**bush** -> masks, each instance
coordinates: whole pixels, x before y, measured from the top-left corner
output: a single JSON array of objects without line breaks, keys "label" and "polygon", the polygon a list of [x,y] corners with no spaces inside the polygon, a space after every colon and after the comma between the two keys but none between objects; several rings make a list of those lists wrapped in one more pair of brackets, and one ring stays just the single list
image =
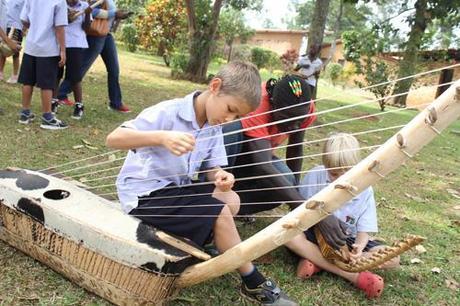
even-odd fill
[{"label": "bush", "polygon": [[280,59],[283,65],[284,71],[285,73],[289,73],[293,70],[295,63],[297,63],[299,57],[299,53],[294,49],[290,49],[285,52],[285,53],[281,55]]},{"label": "bush", "polygon": [[127,48],[130,52],[136,52],[138,47],[139,41],[136,28],[133,24],[124,24],[122,28],[122,38],[121,36],[122,41],[126,44]]},{"label": "bush", "polygon": [[251,60],[259,69],[263,68],[267,68],[268,70],[272,71],[275,69],[281,68],[281,61],[279,58],[278,54],[270,50],[262,48],[256,47],[251,49]]},{"label": "bush", "polygon": [[327,66],[326,73],[327,75],[330,79],[333,85],[337,84],[336,83],[340,78],[342,74],[343,69],[342,65],[341,65],[337,63],[331,63]]},{"label": "bush", "polygon": [[249,45],[243,44],[241,45],[234,45],[232,51],[231,60],[250,61],[252,60],[251,53],[251,48]]},{"label": "bush", "polygon": [[185,53],[178,52],[174,52],[171,57],[171,72],[173,77],[179,77],[184,75],[189,59],[189,55]]}]

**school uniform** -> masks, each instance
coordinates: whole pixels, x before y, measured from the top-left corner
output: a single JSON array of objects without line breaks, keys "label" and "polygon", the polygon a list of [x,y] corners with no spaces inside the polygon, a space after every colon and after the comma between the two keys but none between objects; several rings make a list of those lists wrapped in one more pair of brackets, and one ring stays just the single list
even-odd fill
[{"label": "school uniform", "polygon": [[227,160],[223,143],[222,132],[220,126],[210,126],[206,123],[201,129],[198,125],[194,108],[194,99],[199,93],[195,92],[183,98],[166,101],[146,109],[133,120],[125,122],[120,126],[141,131],[153,131],[160,130],[185,132],[192,133],[197,141],[194,151],[178,156],[173,154],[163,146],[148,147],[130,150],[119,174],[116,183],[120,202],[123,210],[128,213],[161,230],[190,239],[199,245],[203,245],[209,238],[216,219],[222,210],[224,203],[212,197],[215,184],[193,186],[193,181],[195,174],[200,168],[209,169],[227,165]]},{"label": "school uniform", "polygon": [[[83,24],[85,19],[85,14],[78,17],[65,28],[66,53],[65,80],[70,82],[71,84],[75,84],[81,82],[83,76],[81,70],[83,59],[83,50],[88,48],[88,44],[85,32],[83,28]],[[74,6],[68,6],[69,9],[79,12],[84,11],[90,4],[80,1]],[[59,71],[58,79],[62,79],[64,71],[63,66]]]},{"label": "school uniform", "polygon": [[[369,187],[362,192],[333,213],[334,216],[348,225],[351,232],[351,238],[347,239],[347,244],[351,249],[351,246],[354,242],[358,232],[374,233],[378,232],[376,206],[372,187]],[[299,191],[306,200],[312,197],[332,182],[327,171],[323,165],[315,167],[308,172],[301,181]],[[309,229],[305,233],[308,240],[316,244],[317,242],[313,230]],[[373,247],[374,247],[380,244],[375,241],[370,240],[364,251],[367,251]]]},{"label": "school uniform", "polygon": [[7,33],[14,29],[13,39],[21,45],[23,38],[23,25],[20,16],[25,0],[8,0],[7,5]]},{"label": "school uniform", "polygon": [[24,85],[36,86],[42,89],[54,89],[57,79],[59,58],[60,54],[60,47],[57,40],[55,32],[55,27],[62,26],[66,26],[68,22],[67,11],[67,5],[65,0],[25,0],[24,6],[21,12],[21,20],[30,24],[30,27],[26,38],[23,58],[18,82]]}]

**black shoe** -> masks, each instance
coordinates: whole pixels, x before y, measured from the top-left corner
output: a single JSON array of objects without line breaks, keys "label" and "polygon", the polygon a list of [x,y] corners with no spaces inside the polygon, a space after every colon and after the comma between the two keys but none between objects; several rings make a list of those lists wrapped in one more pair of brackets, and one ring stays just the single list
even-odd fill
[{"label": "black shoe", "polygon": [[46,119],[42,117],[42,123],[40,126],[41,128],[51,130],[56,130],[65,129],[69,126],[63,122],[55,117],[54,117],[50,120],[46,120]]},{"label": "black shoe", "polygon": [[61,105],[59,104],[58,100],[53,100],[51,104],[51,110],[52,114],[56,114],[59,106]]},{"label": "black shoe", "polygon": [[256,218],[254,217],[240,217],[236,219],[236,220],[240,222],[244,225],[247,225],[252,224],[256,222]]},{"label": "black shoe", "polygon": [[23,113],[21,113],[20,116],[19,123],[24,124],[28,124],[32,122],[35,118],[35,115],[32,113],[31,113],[28,115],[27,115]]},{"label": "black shoe", "polygon": [[247,288],[243,282],[240,291],[241,295],[251,301],[259,304],[259,305],[282,306],[298,306],[299,304],[290,299],[272,280],[268,279],[263,283],[254,289]]},{"label": "black shoe", "polygon": [[83,114],[84,108],[83,104],[80,103],[76,103],[74,108],[73,115],[70,117],[77,120],[80,120],[82,118]]}]

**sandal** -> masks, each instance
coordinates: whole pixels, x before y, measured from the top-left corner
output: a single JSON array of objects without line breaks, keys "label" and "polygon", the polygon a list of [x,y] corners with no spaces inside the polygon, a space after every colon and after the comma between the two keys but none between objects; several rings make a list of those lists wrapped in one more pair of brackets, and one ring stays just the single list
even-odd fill
[{"label": "sandal", "polygon": [[297,274],[296,272],[297,277],[303,280],[307,279],[311,277],[315,274],[321,271],[321,268],[320,268],[313,263],[307,259],[300,259],[297,268]]},{"label": "sandal", "polygon": [[384,286],[384,282],[383,278],[379,276],[368,271],[364,271],[359,273],[356,284],[356,287],[360,289],[365,292],[367,299],[378,298],[382,294]]}]

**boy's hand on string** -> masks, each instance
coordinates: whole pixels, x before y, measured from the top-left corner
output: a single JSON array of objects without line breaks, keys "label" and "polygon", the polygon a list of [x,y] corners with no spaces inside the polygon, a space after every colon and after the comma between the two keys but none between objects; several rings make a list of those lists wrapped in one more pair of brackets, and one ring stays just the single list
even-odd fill
[{"label": "boy's hand on string", "polygon": [[231,190],[235,182],[235,178],[234,178],[233,174],[230,173],[221,169],[215,173],[215,186],[221,191],[225,191],[223,192],[229,191]]},{"label": "boy's hand on string", "polygon": [[169,131],[165,136],[162,142],[164,147],[168,150],[175,155],[179,156],[193,150],[195,146],[195,139],[193,135],[189,133]]}]

